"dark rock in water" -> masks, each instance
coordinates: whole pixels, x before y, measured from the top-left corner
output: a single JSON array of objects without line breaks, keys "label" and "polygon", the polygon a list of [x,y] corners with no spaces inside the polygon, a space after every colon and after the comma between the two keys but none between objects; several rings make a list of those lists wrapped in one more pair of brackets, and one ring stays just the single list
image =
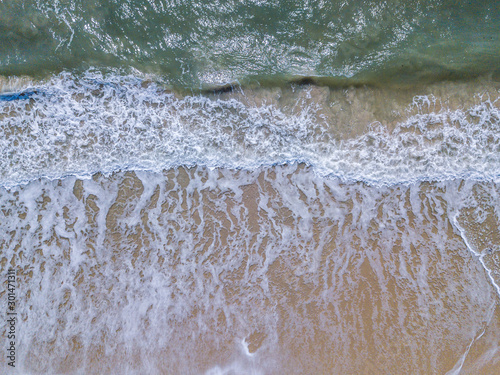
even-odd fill
[{"label": "dark rock in water", "polygon": [[292,80],[292,83],[295,84],[303,86],[308,85],[313,85],[317,83],[313,77],[302,77],[297,79]]},{"label": "dark rock in water", "polygon": [[226,85],[209,90],[207,90],[208,93],[217,94],[219,94],[231,92],[234,90],[235,86],[233,84],[229,84],[227,85]]}]

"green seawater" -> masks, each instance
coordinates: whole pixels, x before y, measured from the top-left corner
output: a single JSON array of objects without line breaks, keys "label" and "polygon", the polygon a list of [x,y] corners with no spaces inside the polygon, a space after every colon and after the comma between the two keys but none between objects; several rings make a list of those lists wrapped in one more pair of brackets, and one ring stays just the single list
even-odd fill
[{"label": "green seawater", "polygon": [[411,84],[441,80],[469,79],[481,75],[490,75],[497,81],[500,74],[500,2],[496,0],[474,1],[431,0],[355,1],[341,0],[321,1],[200,0],[192,1],[160,0],[8,0],[0,2],[0,76],[25,75],[40,78],[63,71],[82,72],[91,69],[118,71],[122,74],[151,75],[172,87],[199,89],[231,84],[275,86],[287,81],[296,80],[331,85],[406,83]]}]

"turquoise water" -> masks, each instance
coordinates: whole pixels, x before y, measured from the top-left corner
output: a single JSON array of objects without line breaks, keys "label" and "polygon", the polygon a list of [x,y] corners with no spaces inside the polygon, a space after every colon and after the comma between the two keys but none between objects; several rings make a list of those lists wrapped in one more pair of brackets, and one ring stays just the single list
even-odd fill
[{"label": "turquoise water", "polygon": [[447,79],[469,78],[491,73],[497,78],[500,64],[499,2],[490,0],[469,2],[439,1],[224,1],[109,0],[105,1],[10,1],[0,3],[0,75],[27,75],[39,78],[66,70],[81,72],[91,68],[119,70],[123,74],[152,74],[156,79],[178,88],[208,88],[229,83],[254,84],[275,86],[286,80],[311,77],[323,84],[334,85],[396,83],[418,83]]}]

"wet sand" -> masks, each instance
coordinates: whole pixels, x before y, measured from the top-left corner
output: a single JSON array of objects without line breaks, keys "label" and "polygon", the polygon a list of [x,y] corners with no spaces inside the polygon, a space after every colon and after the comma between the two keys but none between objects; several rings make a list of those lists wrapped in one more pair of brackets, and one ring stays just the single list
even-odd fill
[{"label": "wet sand", "polygon": [[[19,373],[109,373],[346,374],[389,374],[476,373],[493,374],[500,370],[498,293],[487,271],[498,274],[497,247],[480,260],[474,253],[486,251],[475,243],[495,244],[498,233],[498,185],[461,180],[375,188],[362,183],[343,183],[335,178],[321,177],[302,164],[245,171],[200,168],[167,170],[161,174],[146,172],[120,172],[106,177],[100,173],[85,181],[73,177],[52,181],[42,180],[1,192],[2,224],[2,274],[11,266],[17,270],[20,320]],[[484,223],[475,228],[480,213]],[[5,370],[5,357],[0,363]]]}]

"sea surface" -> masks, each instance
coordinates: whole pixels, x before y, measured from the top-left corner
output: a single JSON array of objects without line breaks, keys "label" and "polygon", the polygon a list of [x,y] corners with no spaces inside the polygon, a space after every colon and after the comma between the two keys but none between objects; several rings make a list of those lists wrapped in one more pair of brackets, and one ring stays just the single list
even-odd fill
[{"label": "sea surface", "polygon": [[[1,374],[496,374],[500,372],[500,4],[496,1],[204,1],[132,0],[62,1],[0,0],[0,290]],[[15,368],[9,358],[12,326],[7,319],[15,312]],[[15,308],[10,308],[9,274],[15,273]]]}]

